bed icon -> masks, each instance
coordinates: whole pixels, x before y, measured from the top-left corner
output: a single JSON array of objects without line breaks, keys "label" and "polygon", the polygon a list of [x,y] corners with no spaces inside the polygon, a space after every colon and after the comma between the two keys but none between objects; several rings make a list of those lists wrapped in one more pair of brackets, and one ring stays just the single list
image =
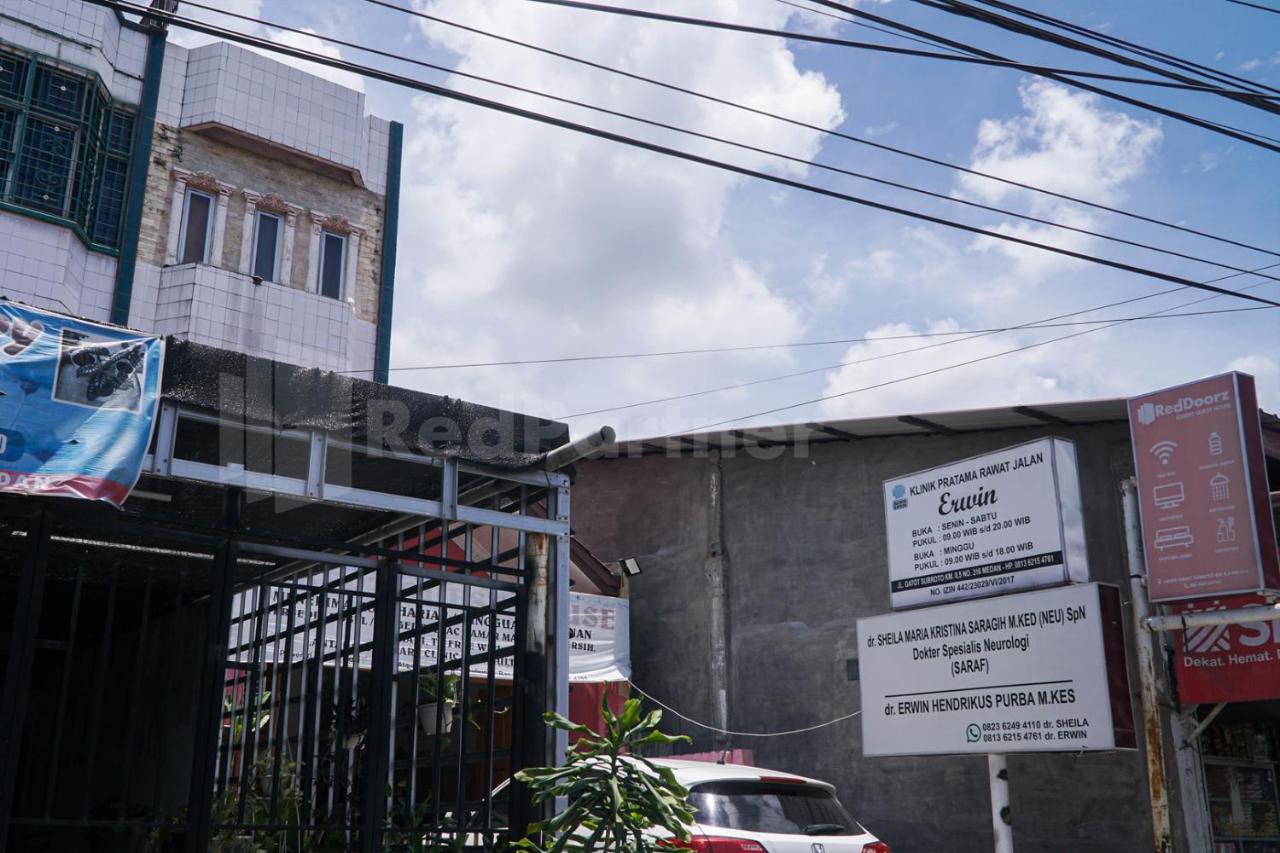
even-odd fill
[{"label": "bed icon", "polygon": [[1194,543],[1194,539],[1188,526],[1184,525],[1157,530],[1153,542],[1153,547],[1158,551],[1179,547],[1188,548]]}]

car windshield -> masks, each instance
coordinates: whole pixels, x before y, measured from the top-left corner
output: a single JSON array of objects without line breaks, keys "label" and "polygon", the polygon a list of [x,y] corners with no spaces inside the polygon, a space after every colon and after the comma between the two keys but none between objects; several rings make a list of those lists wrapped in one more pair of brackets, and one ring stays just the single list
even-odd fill
[{"label": "car windshield", "polygon": [[756,832],[817,835],[856,835],[864,831],[846,812],[831,792],[823,788],[804,784],[745,781],[717,781],[692,787],[689,798],[695,810],[695,819],[702,825]]}]

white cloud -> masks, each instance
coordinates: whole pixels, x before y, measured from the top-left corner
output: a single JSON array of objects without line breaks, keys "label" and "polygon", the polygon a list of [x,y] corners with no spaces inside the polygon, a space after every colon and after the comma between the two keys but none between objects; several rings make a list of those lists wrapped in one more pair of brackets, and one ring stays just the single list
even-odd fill
[{"label": "white cloud", "polygon": [[[365,91],[364,78],[355,73],[311,62],[286,55],[263,51],[264,55],[355,91]],[[314,34],[315,30],[307,29],[307,34],[282,31],[272,33],[269,38],[274,43],[303,50],[336,59],[343,59],[343,54],[339,48],[323,41]]]},{"label": "white cloud", "polygon": [[896,130],[899,126],[898,122],[894,121],[890,121],[886,123],[867,127],[864,131],[864,135],[871,138],[878,138],[889,134]]},{"label": "white cloud", "polygon": [[[407,133],[394,354],[399,364],[749,344],[797,339],[804,331],[803,315],[763,270],[751,267],[725,230],[725,213],[740,177],[449,101],[422,97]],[[442,5],[455,20],[665,79],[697,82],[700,89],[829,128],[843,120],[838,92],[819,74],[801,71],[782,41],[741,39],[691,28],[675,28],[503,0]],[[685,126],[810,158],[819,148],[820,134],[650,87],[453,30],[424,25],[431,39],[458,55],[458,68]],[[396,380],[420,387],[552,416],[726,381],[741,368],[745,379],[780,360],[776,350],[766,360],[759,355],[447,374]],[[515,104],[761,168],[802,175],[804,167],[652,131],[633,124],[455,80],[451,85]],[[752,6],[716,0],[708,16],[780,25],[789,13],[783,5]],[[581,430],[606,420],[630,434],[642,413],[584,420]]]},{"label": "white cloud", "polygon": [[1226,371],[1238,371],[1249,374],[1255,378],[1260,408],[1274,414],[1280,414],[1280,359],[1260,354],[1253,354],[1233,359],[1226,367]]},{"label": "white cloud", "polygon": [[[179,15],[221,27],[246,32],[253,32],[259,29],[256,25],[207,10],[185,5],[179,3]],[[218,41],[216,37],[174,26],[170,31],[170,40],[184,47],[191,48]],[[244,16],[261,18],[263,0],[223,0],[220,4],[222,10]]]},{"label": "white cloud", "polygon": [[[1111,205],[1122,199],[1125,186],[1143,172],[1163,138],[1160,127],[1102,107],[1096,95],[1071,91],[1063,86],[1039,79],[1022,83],[1020,92],[1024,113],[1008,119],[984,119],[979,125],[971,168],[1049,190]],[[1037,216],[1074,227],[1095,230],[1095,218],[1075,205],[970,174],[958,177],[957,193],[993,204],[1011,202],[1024,204]],[[973,244],[980,251],[998,250],[1015,261],[1015,274],[1022,282],[1037,281],[1081,263],[1057,254],[983,237]],[[1002,224],[996,231],[1081,252],[1091,249],[1097,238],[1057,228],[1020,222]]]},{"label": "white cloud", "polygon": [[[870,331],[866,337],[882,339],[850,346],[842,360],[848,363],[827,376],[824,396],[855,390],[977,359],[988,360],[823,401],[820,405],[821,415],[830,419],[1016,405],[1097,396],[1102,387],[1113,393],[1112,382],[1099,379],[1098,351],[1107,333],[1054,343],[1010,355],[998,354],[1071,332],[1061,329],[936,339],[884,340],[887,336],[952,332],[964,328],[952,318],[921,325],[888,324]],[[905,353],[888,358],[880,358],[891,353]]]}]

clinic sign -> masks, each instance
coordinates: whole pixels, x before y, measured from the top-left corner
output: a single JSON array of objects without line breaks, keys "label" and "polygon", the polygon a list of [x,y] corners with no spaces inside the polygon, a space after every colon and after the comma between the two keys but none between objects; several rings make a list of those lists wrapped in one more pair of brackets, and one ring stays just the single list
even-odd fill
[{"label": "clinic sign", "polygon": [[1253,377],[1238,373],[1229,373],[1129,400],[1129,418],[1137,476],[1143,537],[1151,601],[1164,602],[1280,589],[1280,567],[1277,563],[1276,540],[1267,491],[1259,415]]},{"label": "clinic sign", "polygon": [[891,606],[896,609],[924,606],[1087,580],[1088,572],[1075,450],[1070,440],[1047,438],[891,479],[883,483]]},{"label": "clinic sign", "polygon": [[1137,746],[1124,654],[1123,618],[1117,588],[1098,584],[1082,584],[859,619],[856,629],[860,651],[863,749],[867,756],[1107,750]]}]

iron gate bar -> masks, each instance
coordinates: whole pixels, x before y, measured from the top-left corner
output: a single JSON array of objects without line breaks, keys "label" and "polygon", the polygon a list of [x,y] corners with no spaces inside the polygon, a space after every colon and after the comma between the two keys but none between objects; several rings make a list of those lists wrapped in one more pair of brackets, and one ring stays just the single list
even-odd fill
[{"label": "iron gate bar", "polygon": [[[211,569],[212,591],[199,695],[205,700],[196,704],[192,769],[188,807],[189,827],[187,853],[204,853],[210,846],[212,817],[211,813],[215,775],[216,746],[221,732],[221,711],[225,685],[226,659],[237,551],[237,544],[228,537],[221,544]],[[232,488],[225,493],[223,517],[226,532],[230,534],[238,529],[243,505],[243,491]]]},{"label": "iron gate bar", "polygon": [[[141,678],[143,670],[143,655],[146,645],[146,638],[150,617],[150,606],[154,577],[154,569],[148,568],[143,592],[141,623],[138,629],[138,639],[134,657],[134,671],[130,691],[128,720],[126,732],[124,754],[127,758],[132,755],[138,715],[137,703],[141,686]],[[126,803],[129,793],[134,761],[125,760],[119,820],[124,822]]]},{"label": "iron gate bar", "polygon": [[[77,634],[80,604],[83,587],[84,569],[83,564],[77,564],[67,638],[67,652],[64,657],[57,709],[55,716],[54,738],[50,763],[52,770],[47,781],[44,814],[45,818],[52,818],[52,807],[56,784],[58,778],[57,769],[61,761],[62,732],[71,682],[72,667],[74,660],[75,639]],[[4,844],[0,841],[0,851]]]},{"label": "iron gate bar", "polygon": [[[389,743],[390,699],[395,660],[394,628],[399,624],[394,590],[398,584],[395,562],[387,561],[380,566],[376,579],[376,615],[374,629],[379,636],[382,655],[374,654],[371,679],[370,718],[367,737],[371,744],[382,747]],[[366,751],[364,811],[364,820],[361,838],[363,853],[376,853],[381,841],[381,831],[386,817],[386,797],[382,792],[388,772],[388,756],[386,748],[371,748]]]},{"label": "iron gate bar", "polygon": [[111,583],[109,589],[103,637],[101,641],[98,671],[96,675],[89,729],[89,748],[87,752],[88,760],[85,770],[85,778],[83,804],[83,818],[90,818],[91,801],[98,753],[97,747],[100,730],[102,706],[105,696],[107,668],[110,658],[118,593],[119,565],[112,565]]},{"label": "iron gate bar", "polygon": [[5,676],[5,691],[0,697],[0,853],[6,853],[8,836],[7,827],[12,817],[13,799],[16,793],[17,768],[25,719],[28,694],[25,688],[29,683],[34,659],[34,640],[38,629],[48,557],[48,532],[50,524],[47,512],[42,506],[34,520],[33,536],[28,535],[23,563],[23,570],[14,606],[14,622]]}]

